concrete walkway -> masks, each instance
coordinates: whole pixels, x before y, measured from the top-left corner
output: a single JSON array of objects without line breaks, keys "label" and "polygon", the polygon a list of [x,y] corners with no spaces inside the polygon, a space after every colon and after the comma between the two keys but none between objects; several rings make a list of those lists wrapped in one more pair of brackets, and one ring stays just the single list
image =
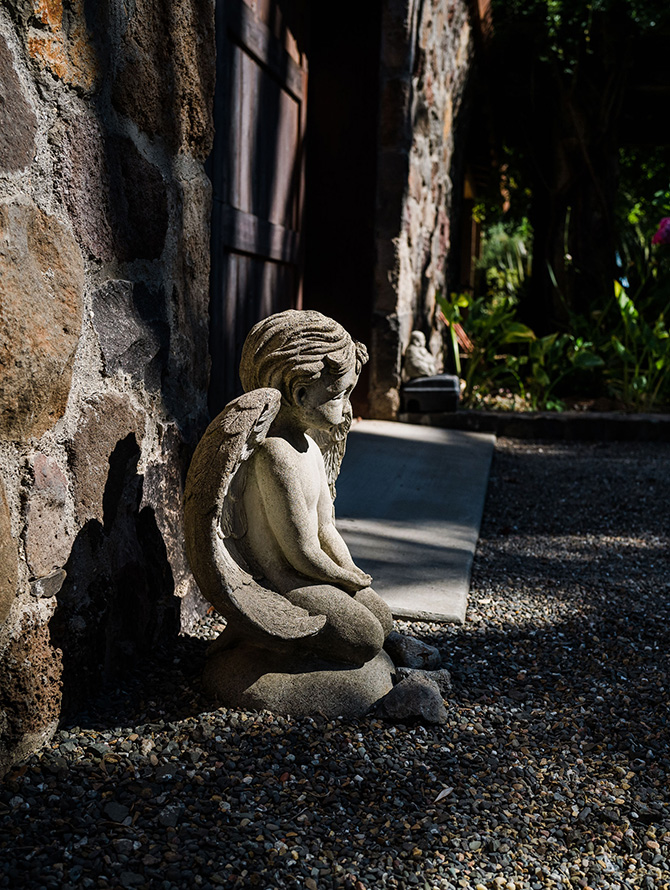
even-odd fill
[{"label": "concrete walkway", "polygon": [[360,421],[352,427],[337,487],[336,510],[337,524],[357,564],[373,576],[375,589],[387,601],[396,617],[464,623],[471,568],[484,504],[494,441],[494,435],[380,421]]}]

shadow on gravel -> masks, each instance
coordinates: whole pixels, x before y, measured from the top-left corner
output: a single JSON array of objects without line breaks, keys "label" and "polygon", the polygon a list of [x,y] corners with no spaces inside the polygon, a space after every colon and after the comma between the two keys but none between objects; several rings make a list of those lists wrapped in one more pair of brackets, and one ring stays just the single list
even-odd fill
[{"label": "shadow on gravel", "polygon": [[516,723],[525,723],[537,755],[560,746],[575,753],[623,754],[631,759],[665,760],[665,768],[670,769],[670,709],[667,692],[670,687],[670,666],[668,659],[670,636],[666,622],[630,616],[617,618],[577,619],[557,623],[545,628],[506,628],[497,633],[466,632],[442,638],[431,634],[430,641],[442,649],[454,683],[454,698],[464,705],[508,709]]},{"label": "shadow on gravel", "polygon": [[467,625],[463,628],[430,634],[430,642],[441,647],[455,682],[455,693],[464,704],[501,705],[515,710],[515,721],[525,721],[531,737],[541,729],[535,744],[608,757],[618,752],[632,759],[645,758],[650,768],[657,757],[667,771],[670,742],[670,541],[670,476],[668,472],[670,446],[666,443],[637,444],[627,443],[536,444],[502,443],[495,454],[478,549],[475,558]]},{"label": "shadow on gravel", "polygon": [[542,442],[530,444],[524,443],[506,452],[500,445],[494,455],[481,533],[483,537],[517,533],[528,535],[618,535],[624,537],[667,535],[670,529],[668,522],[670,443],[571,443]]},{"label": "shadow on gravel", "polygon": [[102,731],[118,727],[133,727],[158,721],[172,722],[195,715],[212,707],[201,694],[200,679],[205,661],[205,653],[211,641],[182,634],[169,645],[154,652],[130,670],[119,680],[106,683],[98,694],[81,709],[70,715],[63,724],[63,728],[91,728]]}]

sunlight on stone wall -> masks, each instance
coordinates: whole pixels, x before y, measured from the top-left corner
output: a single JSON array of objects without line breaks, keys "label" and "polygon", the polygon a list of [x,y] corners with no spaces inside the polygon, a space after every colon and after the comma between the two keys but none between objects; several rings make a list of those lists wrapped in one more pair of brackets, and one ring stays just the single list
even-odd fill
[{"label": "sunlight on stone wall", "polygon": [[393,418],[398,410],[401,358],[413,328],[420,328],[430,335],[434,351],[441,349],[441,338],[434,325],[435,294],[444,288],[450,245],[450,216],[454,194],[452,179],[455,124],[464,96],[474,44],[465,0],[428,0],[424,3],[392,0],[385,4],[382,38],[382,72],[377,244],[376,299],[373,333],[371,379],[371,401],[374,417]]},{"label": "sunlight on stone wall", "polygon": [[180,617],[187,624],[199,604],[183,551],[180,504],[185,467],[206,418],[210,187],[202,165],[211,148],[214,75],[213,0],[143,0],[85,4],[83,0],[13,0],[0,8],[0,685],[0,772],[50,738],[61,712],[61,700],[74,707],[117,667],[177,631]]}]

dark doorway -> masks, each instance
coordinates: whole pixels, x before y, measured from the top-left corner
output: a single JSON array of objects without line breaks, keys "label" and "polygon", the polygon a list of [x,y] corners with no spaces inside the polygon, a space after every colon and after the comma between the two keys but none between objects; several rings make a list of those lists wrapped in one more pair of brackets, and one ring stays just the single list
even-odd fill
[{"label": "dark doorway", "polygon": [[[316,309],[336,319],[356,338],[370,345],[374,290],[376,185],[377,175],[381,1],[373,0],[363,3],[344,0],[336,4],[312,4],[310,15],[308,116],[307,128],[304,307]],[[364,414],[368,380],[365,375],[354,392],[354,408]]]}]

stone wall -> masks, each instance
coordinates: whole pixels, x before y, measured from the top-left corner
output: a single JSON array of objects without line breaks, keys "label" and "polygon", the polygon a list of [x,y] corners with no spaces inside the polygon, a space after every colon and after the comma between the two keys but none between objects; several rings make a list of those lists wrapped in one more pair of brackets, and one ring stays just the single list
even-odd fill
[{"label": "stone wall", "polygon": [[380,138],[376,238],[377,256],[371,363],[370,401],[372,416],[392,419],[398,411],[401,359],[412,329],[423,330],[436,353],[442,349],[442,338],[435,321],[435,293],[444,290],[450,244],[450,220],[453,205],[461,199],[460,173],[454,170],[455,124],[464,98],[473,52],[473,39],[468,0],[387,0],[383,7],[381,58]]},{"label": "stone wall", "polygon": [[211,148],[214,63],[213,0],[7,0],[0,10],[0,771],[45,741],[54,730],[64,701],[76,704],[119,666],[179,629],[179,597],[183,621],[187,622],[199,603],[184,559],[179,506],[186,464],[206,418],[210,188],[202,165]]}]

